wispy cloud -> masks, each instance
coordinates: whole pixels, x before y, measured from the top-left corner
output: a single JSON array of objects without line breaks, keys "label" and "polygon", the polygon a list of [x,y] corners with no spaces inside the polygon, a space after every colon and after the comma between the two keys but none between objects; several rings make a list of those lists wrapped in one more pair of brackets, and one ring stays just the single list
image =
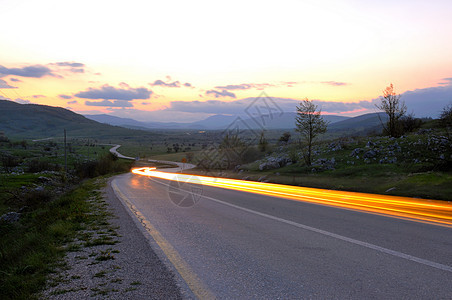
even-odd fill
[{"label": "wispy cloud", "polygon": [[181,86],[188,87],[192,87],[192,84],[187,82],[182,84],[180,81],[171,81],[171,79],[169,76],[167,77],[168,81],[166,82],[162,80],[156,80],[152,83],[149,83],[149,85],[154,87],[156,86],[172,88],[180,88]]},{"label": "wispy cloud", "polygon": [[263,90],[263,89],[276,86],[275,84],[265,83],[243,83],[241,84],[236,84],[220,86],[216,86],[215,89],[226,90],[245,90],[252,89]]},{"label": "wispy cloud", "polygon": [[438,83],[441,85],[452,85],[452,77],[448,78],[443,78],[442,80],[443,82]]},{"label": "wispy cloud", "polygon": [[57,96],[60,98],[63,99],[72,99],[73,97],[74,96],[61,94]]},{"label": "wispy cloud", "polygon": [[77,68],[85,67],[85,64],[81,63],[73,62],[58,62],[56,63],[55,64],[55,65],[60,66],[66,66],[70,67]]},{"label": "wispy cloud", "polygon": [[77,104],[78,102],[75,100],[71,100],[73,101],[68,101],[67,104],[69,105],[73,104]]},{"label": "wispy cloud", "polygon": [[7,68],[1,65],[0,66],[0,77],[2,77],[10,75],[33,78],[40,78],[46,76],[56,76],[53,71],[49,68],[43,65],[33,65],[20,68]]},{"label": "wispy cloud", "polygon": [[5,80],[0,79],[0,89],[11,89],[18,88],[13,86],[12,86],[8,84]]},{"label": "wispy cloud", "polygon": [[91,101],[85,101],[85,105],[90,106],[113,107],[133,107],[133,104],[127,101],[122,101],[118,100],[112,101],[108,100],[104,100],[99,102]]},{"label": "wispy cloud", "polygon": [[123,88],[117,88],[109,85],[105,85],[99,88],[88,88],[88,90],[79,92],[74,95],[75,97],[87,99],[97,99],[114,100],[118,100],[129,101],[137,99],[149,99],[153,92],[148,89],[143,87],[137,88],[129,88],[131,87]]},{"label": "wispy cloud", "polygon": [[251,88],[252,86],[249,84],[240,84],[236,85],[232,85],[218,86],[214,87],[217,89],[228,90],[246,90]]},{"label": "wispy cloud", "polygon": [[225,97],[236,98],[236,95],[234,93],[230,92],[225,89],[221,90],[223,91],[213,90],[209,90],[204,93],[208,96],[212,95],[216,98]]},{"label": "wispy cloud", "polygon": [[9,78],[10,81],[15,82],[23,82],[19,79],[15,78]]},{"label": "wispy cloud", "polygon": [[77,62],[58,62],[56,63],[51,63],[50,65],[54,67],[56,67],[56,72],[67,73],[84,73],[85,71],[85,64]]},{"label": "wispy cloud", "polygon": [[330,81],[323,81],[320,83],[333,86],[343,86],[348,85],[348,84],[344,82]]},{"label": "wispy cloud", "polygon": [[35,99],[44,98],[47,96],[43,95],[33,95],[32,97]]}]

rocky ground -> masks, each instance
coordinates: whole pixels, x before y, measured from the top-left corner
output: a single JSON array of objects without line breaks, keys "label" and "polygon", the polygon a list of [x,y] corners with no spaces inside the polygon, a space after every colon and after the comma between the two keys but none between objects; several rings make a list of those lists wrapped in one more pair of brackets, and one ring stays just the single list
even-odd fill
[{"label": "rocky ground", "polygon": [[181,299],[181,294],[173,275],[158,258],[123,206],[113,193],[106,188],[99,196],[89,200],[96,208],[93,214],[99,215],[99,221],[79,233],[77,239],[66,246],[69,251],[63,264],[57,269],[48,282],[48,288],[39,296],[46,299],[87,299],[91,298],[100,299]]}]

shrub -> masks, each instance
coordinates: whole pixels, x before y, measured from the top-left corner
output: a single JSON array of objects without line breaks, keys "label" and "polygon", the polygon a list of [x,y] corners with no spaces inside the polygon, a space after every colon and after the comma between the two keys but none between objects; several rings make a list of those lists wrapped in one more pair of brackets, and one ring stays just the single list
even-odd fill
[{"label": "shrub", "polygon": [[422,124],[422,120],[418,118],[415,118],[413,114],[408,114],[410,115],[403,116],[399,121],[401,128],[404,134],[407,133],[412,132],[415,130],[420,128]]},{"label": "shrub", "polygon": [[60,169],[60,165],[58,164],[51,163],[47,161],[35,159],[30,161],[27,164],[27,172],[34,173],[45,171],[57,171]]}]

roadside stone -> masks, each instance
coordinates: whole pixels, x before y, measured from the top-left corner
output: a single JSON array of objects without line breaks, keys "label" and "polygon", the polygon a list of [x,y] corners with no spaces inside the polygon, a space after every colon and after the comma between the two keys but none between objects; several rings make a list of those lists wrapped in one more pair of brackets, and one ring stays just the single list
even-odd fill
[{"label": "roadside stone", "polygon": [[259,170],[264,171],[262,170],[267,170],[276,169],[280,167],[279,163],[275,161],[268,161],[270,162],[265,162],[259,165]]},{"label": "roadside stone", "polygon": [[360,148],[356,148],[351,152],[350,156],[353,156],[351,157],[356,156],[354,157],[358,156],[359,153],[363,151],[364,150]]},{"label": "roadside stone", "polygon": [[261,177],[257,180],[260,182],[264,182],[267,178],[269,176],[265,175]]},{"label": "roadside stone", "polygon": [[366,152],[363,156],[365,159],[374,158],[377,154],[374,150],[370,150]]},{"label": "roadside stone", "polygon": [[21,214],[16,212],[10,212],[5,214],[4,213],[1,217],[0,215],[0,222],[13,223],[18,222]]}]

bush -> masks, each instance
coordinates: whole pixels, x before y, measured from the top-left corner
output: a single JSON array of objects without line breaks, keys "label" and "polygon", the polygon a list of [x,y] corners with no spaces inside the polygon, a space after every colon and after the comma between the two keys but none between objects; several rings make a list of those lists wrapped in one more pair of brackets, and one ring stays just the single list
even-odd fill
[{"label": "bush", "polygon": [[34,173],[45,171],[56,171],[60,170],[60,165],[58,164],[51,163],[47,161],[35,159],[30,161],[27,164],[27,172]]},{"label": "bush", "polygon": [[257,160],[262,158],[264,155],[265,154],[253,147],[249,147],[243,152],[242,159],[242,163],[249,163]]},{"label": "bush", "polygon": [[7,153],[0,152],[0,160],[5,171],[8,173],[12,170],[11,169],[19,165],[20,161],[18,158],[11,155]]},{"label": "bush", "polygon": [[21,199],[27,207],[35,208],[43,204],[48,202],[52,199],[52,195],[51,194],[48,190],[42,189],[35,189],[24,194]]},{"label": "bush", "polygon": [[417,118],[414,117],[413,114],[408,114],[410,115],[403,116],[399,121],[403,134],[415,131],[415,130],[420,128],[422,124],[423,123],[421,119]]},{"label": "bush", "polygon": [[118,160],[117,156],[110,153],[108,153],[98,158],[99,159],[95,161],[87,161],[79,163],[75,165],[76,174],[81,178],[93,178],[97,176],[104,175],[111,173],[125,172],[129,170],[132,162],[125,162]]}]

